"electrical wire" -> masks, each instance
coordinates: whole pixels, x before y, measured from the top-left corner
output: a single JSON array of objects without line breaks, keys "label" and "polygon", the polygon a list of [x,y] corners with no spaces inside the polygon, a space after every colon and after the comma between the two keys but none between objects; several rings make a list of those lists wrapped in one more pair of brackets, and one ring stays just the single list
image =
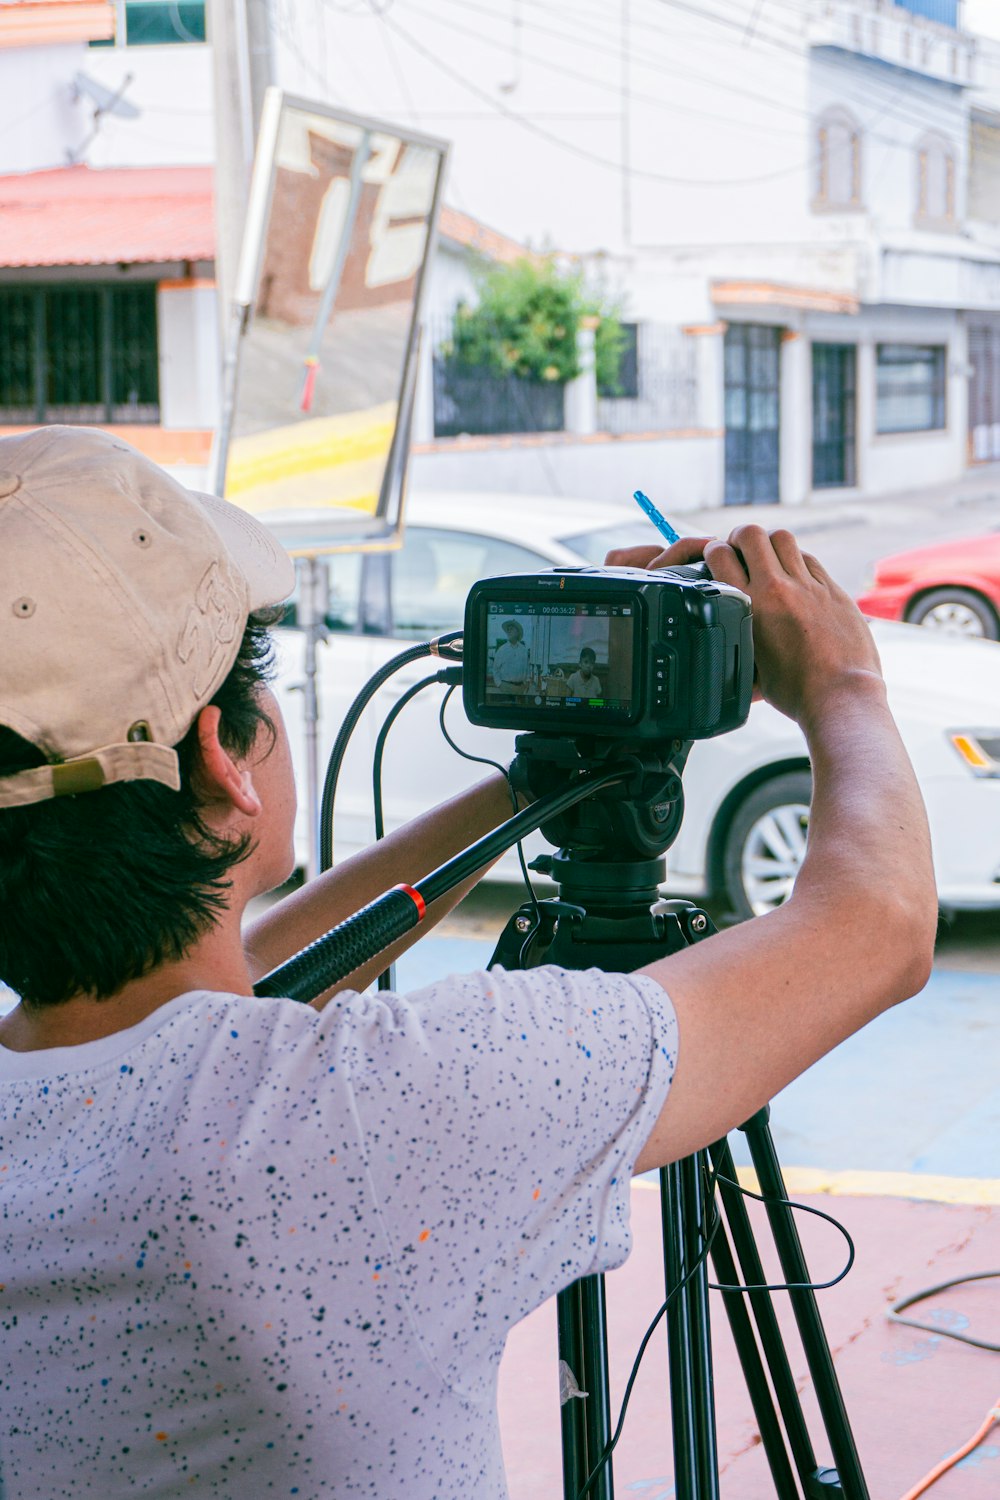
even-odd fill
[{"label": "electrical wire", "polygon": [[[837,1276],[827,1282],[728,1285],[708,1282],[710,1289],[726,1293],[748,1293],[786,1291],[817,1291],[829,1289],[843,1280],[852,1268],[855,1257],[855,1245],[846,1227],[829,1214],[812,1206],[785,1198],[768,1197],[750,1190],[735,1180],[721,1175],[714,1166],[707,1177],[706,1196],[712,1212],[711,1225],[701,1250],[689,1270],[660,1307],[646,1330],[633,1363],[621,1405],[615,1431],[583,1486],[577,1493],[576,1500],[583,1500],[610,1459],[622,1433],[626,1412],[641,1362],[652,1335],[675,1298],[704,1263],[721,1223],[717,1200],[717,1185],[722,1182],[745,1196],[766,1204],[773,1204],[813,1214],[830,1223],[841,1232],[849,1247],[848,1262]],[[902,1500],[914,1500],[919,1491],[914,1491]]]},{"label": "electrical wire", "polygon": [[813,1215],[829,1223],[841,1233],[848,1245],[848,1259],[843,1269],[833,1278],[825,1282],[776,1283],[772,1284],[748,1283],[732,1284],[708,1283],[712,1290],[730,1293],[813,1291],[827,1290],[835,1286],[847,1276],[852,1268],[856,1257],[856,1248],[852,1237],[844,1225],[827,1212],[806,1204],[780,1197],[770,1197],[753,1191],[734,1180],[717,1173],[716,1180],[736,1189],[744,1196],[764,1204],[778,1205]]},{"label": "electrical wire", "polygon": [[584,1500],[612,1456],[621,1436],[629,1403],[641,1363],[652,1336],[674,1301],[690,1282],[704,1264],[721,1224],[721,1219],[715,1199],[716,1174],[713,1170],[709,1177],[707,1189],[709,1204],[712,1210],[712,1222],[701,1249],[683,1277],[669,1293],[650,1322],[638,1348],[625,1389],[614,1433],[576,1496],[576,1500]]},{"label": "electrical wire", "polygon": [[[472,754],[458,745],[448,730],[445,717],[448,703],[455,688],[450,686],[442,700],[439,711],[439,724],[442,735],[452,750],[461,757],[472,762],[488,765],[499,771],[505,777],[511,797],[513,813],[518,813],[517,794],[512,784],[509,769],[491,758]],[[541,923],[541,911],[539,901],[531,883],[523,850],[523,843],[519,840],[515,845],[517,852],[523,881],[533,908],[534,924],[525,937],[519,951],[519,962],[522,967],[529,947]]]},{"label": "electrical wire", "polygon": [[[373,754],[372,769],[372,791],[375,843],[383,839],[385,831],[382,786],[382,771],[384,751],[389,732],[399,715],[411,700],[425,688],[446,679],[446,671],[428,675],[409,687],[391,707],[385,717],[379,732]],[[378,974],[376,983],[378,990],[384,991],[392,988],[392,965]]]},{"label": "electrical wire", "polygon": [[1000,1353],[1000,1344],[978,1339],[958,1331],[900,1316],[902,1310],[946,1290],[980,1280],[1000,1278],[1000,1271],[989,1271],[961,1276],[922,1290],[894,1302],[887,1310],[888,1321],[936,1335],[949,1338],[989,1352]]},{"label": "electrical wire", "polygon": [[994,1425],[1000,1421],[1000,1397],[998,1397],[975,1433],[956,1451],[938,1464],[901,1497],[901,1500],[917,1500],[940,1478],[982,1443]]}]

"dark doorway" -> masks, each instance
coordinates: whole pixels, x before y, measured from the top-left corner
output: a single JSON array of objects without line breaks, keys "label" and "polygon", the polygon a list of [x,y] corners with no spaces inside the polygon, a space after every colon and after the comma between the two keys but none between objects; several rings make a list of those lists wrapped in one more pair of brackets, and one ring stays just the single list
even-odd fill
[{"label": "dark doorway", "polygon": [[853,486],[856,481],[856,351],[855,345],[814,343],[812,347],[812,483],[814,488]]},{"label": "dark doorway", "polygon": [[968,351],[972,372],[969,388],[969,457],[972,462],[988,462],[1000,459],[1000,324],[994,323],[970,325]]},{"label": "dark doorway", "polygon": [[780,328],[753,324],[731,324],[726,332],[724,343],[725,377],[725,504],[777,503],[779,492]]}]

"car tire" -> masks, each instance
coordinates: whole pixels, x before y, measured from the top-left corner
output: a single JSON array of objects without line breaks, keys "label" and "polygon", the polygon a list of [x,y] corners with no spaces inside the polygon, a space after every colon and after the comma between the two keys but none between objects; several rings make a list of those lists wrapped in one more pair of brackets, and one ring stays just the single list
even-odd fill
[{"label": "car tire", "polygon": [[725,833],[722,864],[725,895],[737,921],[772,910],[787,899],[804,857],[812,787],[811,774],[807,769],[780,774],[755,787],[736,807]]},{"label": "car tire", "polygon": [[906,611],[907,622],[969,637],[1000,640],[1000,621],[988,599],[973,591],[957,587],[943,587],[924,594]]}]

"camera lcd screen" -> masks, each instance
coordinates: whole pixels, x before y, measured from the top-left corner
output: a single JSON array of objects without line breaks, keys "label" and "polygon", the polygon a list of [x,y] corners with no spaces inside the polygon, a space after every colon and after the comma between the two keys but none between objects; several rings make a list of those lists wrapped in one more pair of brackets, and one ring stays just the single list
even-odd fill
[{"label": "camera lcd screen", "polygon": [[487,652],[480,701],[486,709],[563,712],[567,721],[580,714],[625,720],[632,714],[634,689],[634,647],[638,619],[635,601],[553,602],[524,598],[514,601],[490,600],[486,607]]}]

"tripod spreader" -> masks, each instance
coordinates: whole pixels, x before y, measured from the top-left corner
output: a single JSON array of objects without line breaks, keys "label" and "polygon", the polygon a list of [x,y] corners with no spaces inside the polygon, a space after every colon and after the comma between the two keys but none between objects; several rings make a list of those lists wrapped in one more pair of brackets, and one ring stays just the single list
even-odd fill
[{"label": "tripod spreader", "polygon": [[400,885],[386,892],[255,983],[254,993],[261,996],[286,997],[306,1004],[399,939],[420,923],[428,906],[539,827],[595,793],[628,779],[635,769],[630,765],[612,764],[601,770],[581,771],[570,785],[539,799],[412,886]]}]

